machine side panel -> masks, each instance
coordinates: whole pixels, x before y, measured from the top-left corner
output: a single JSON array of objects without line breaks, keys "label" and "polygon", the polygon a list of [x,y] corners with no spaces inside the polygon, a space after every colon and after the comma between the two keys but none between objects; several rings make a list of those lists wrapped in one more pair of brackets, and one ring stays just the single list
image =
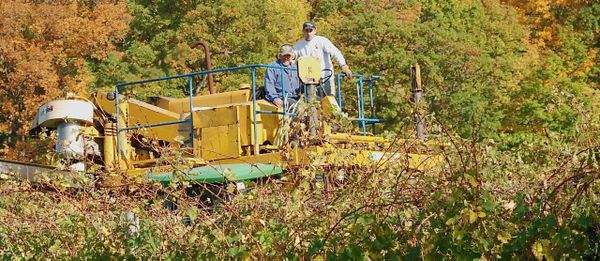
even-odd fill
[{"label": "machine side panel", "polygon": [[[241,90],[219,93],[192,97],[193,107],[197,107],[201,108],[208,107],[215,107],[228,104],[237,103],[242,103],[250,101],[250,90],[244,89],[246,90]],[[189,98],[176,98],[158,97],[156,103],[157,106],[170,111],[178,113],[189,113]]]},{"label": "machine side panel", "polygon": [[[153,124],[176,121],[179,121],[179,114],[174,113],[152,105],[135,100],[129,101],[129,111],[128,124],[129,126]],[[138,130],[139,133],[147,137],[171,142],[175,141],[178,134],[179,125],[168,125],[159,127],[143,129]]]},{"label": "machine side panel", "polygon": [[194,128],[203,128],[216,126],[220,126],[234,124],[238,123],[236,106],[231,106],[229,107],[217,108],[195,111],[193,115]]},{"label": "machine side panel", "polygon": [[220,159],[235,158],[240,156],[242,150],[240,140],[240,129],[238,109],[238,105],[231,105],[233,106],[224,107],[195,111],[193,115],[194,119],[194,129],[198,130],[200,138],[197,149],[203,159],[208,161]]},{"label": "machine side panel", "polygon": [[[134,99],[126,99],[127,112],[121,112],[127,115],[127,127],[138,125],[145,125],[176,121],[180,120],[180,114]],[[153,128],[143,129],[138,130],[137,132],[147,137],[172,142],[176,142],[180,126],[176,125],[170,125]],[[99,108],[109,114],[115,115],[115,104],[114,100],[109,100],[106,93],[98,93],[93,99]],[[121,126],[122,128],[126,126]]]},{"label": "machine side panel", "polygon": [[230,125],[202,128],[201,133],[201,150],[202,158],[209,161],[214,160],[240,157],[241,150],[239,142],[239,133],[238,131],[239,125],[235,124]]}]

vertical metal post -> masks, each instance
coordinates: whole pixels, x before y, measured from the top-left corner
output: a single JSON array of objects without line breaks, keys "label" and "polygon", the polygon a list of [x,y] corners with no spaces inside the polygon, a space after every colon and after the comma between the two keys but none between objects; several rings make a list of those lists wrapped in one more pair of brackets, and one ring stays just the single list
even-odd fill
[{"label": "vertical metal post", "polygon": [[116,84],[114,94],[115,92],[115,118],[117,119],[116,124],[116,133],[117,153],[117,158],[120,158],[122,155],[120,145],[120,138],[119,138],[121,130],[120,127],[119,120],[118,120],[120,115],[119,96],[119,85],[117,85]]},{"label": "vertical metal post", "polygon": [[117,154],[115,154],[115,138],[119,136],[116,133],[116,126],[111,120],[107,119],[103,121],[104,125],[104,129],[103,134],[104,134],[103,145],[103,154],[102,152],[104,162],[107,169],[112,169],[119,164],[114,164],[119,161],[116,159]]},{"label": "vertical metal post", "polygon": [[252,67],[251,71],[252,83],[252,98],[253,104],[252,102],[253,118],[253,129],[254,149],[254,155],[258,155],[259,153],[258,139],[257,128],[257,119],[256,98],[256,67]]},{"label": "vertical metal post", "polygon": [[193,92],[192,94],[193,86],[193,76],[189,76],[188,79],[189,100],[190,120],[189,119],[190,126],[190,135],[192,151],[192,154],[195,154],[194,139],[194,133],[193,114]]},{"label": "vertical metal post", "polygon": [[[369,98],[371,112],[370,117],[371,119],[375,119],[376,118],[375,113],[375,107],[373,90],[374,82],[374,78],[372,77],[368,80],[367,84],[368,84],[369,95],[370,99]],[[375,124],[373,123],[371,123],[371,128],[373,133],[375,129]]]},{"label": "vertical metal post", "polygon": [[360,108],[361,116],[360,115],[361,121],[361,131],[364,133],[366,133],[365,114],[365,110],[364,87],[364,79],[365,78],[361,77],[357,80],[359,80],[360,100],[361,100],[360,104]]},{"label": "vertical metal post", "polygon": [[116,128],[117,154],[117,158],[119,161],[119,166],[123,165],[120,163],[125,163],[129,162],[131,154],[130,148],[130,144],[125,132],[128,124],[127,119],[129,116],[129,107],[126,100],[122,99],[119,93],[119,89],[121,86],[117,85],[115,89],[115,103],[116,107],[115,114],[117,123],[116,124]]},{"label": "vertical metal post", "polygon": [[338,105],[343,112],[342,108],[343,104],[342,103],[342,92],[341,94],[342,88],[342,78],[343,78],[342,74],[338,74],[337,77],[337,101]]},{"label": "vertical metal post", "polygon": [[316,138],[317,132],[317,126],[318,122],[317,113],[317,109],[315,103],[317,100],[317,85],[315,84],[307,84],[307,88],[308,96],[307,94],[309,105],[309,118],[308,125],[310,137],[312,139]]},{"label": "vertical metal post", "polygon": [[362,104],[361,89],[361,79],[359,75],[357,78],[356,84],[357,102],[358,122],[361,132],[364,132],[362,124],[363,124],[363,117],[361,108]]},{"label": "vertical metal post", "polygon": [[317,88],[315,84],[306,84],[307,92],[307,100],[308,102],[312,102],[317,100]]},{"label": "vertical metal post", "polygon": [[308,98],[308,89],[306,84],[302,83],[303,90],[303,94],[306,99]]},{"label": "vertical metal post", "polygon": [[372,77],[368,82],[368,86],[370,101],[369,99],[370,103],[371,114],[370,118],[375,118],[375,107],[373,90],[374,80]]},{"label": "vertical metal post", "polygon": [[413,118],[415,125],[416,133],[416,137],[421,140],[425,140],[425,129],[423,120],[421,115],[419,111],[419,104],[423,95],[423,92],[421,84],[421,80],[420,67],[418,63],[416,63],[411,66],[411,89],[412,95],[411,99],[413,103]]},{"label": "vertical metal post", "polygon": [[362,117],[361,116],[360,105],[361,105],[359,81],[356,81],[356,85],[357,103],[358,121],[359,127],[361,127],[361,121]]}]

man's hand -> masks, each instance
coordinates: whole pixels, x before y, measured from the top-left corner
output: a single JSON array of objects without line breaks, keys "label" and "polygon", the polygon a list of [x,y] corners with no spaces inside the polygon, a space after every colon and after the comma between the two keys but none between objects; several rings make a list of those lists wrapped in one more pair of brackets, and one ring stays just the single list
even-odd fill
[{"label": "man's hand", "polygon": [[275,98],[277,99],[273,100],[273,104],[279,108],[283,106],[283,100],[279,98]]},{"label": "man's hand", "polygon": [[345,74],[347,78],[352,79],[353,75],[351,70],[350,69],[348,65],[344,65],[342,68],[342,70]]}]

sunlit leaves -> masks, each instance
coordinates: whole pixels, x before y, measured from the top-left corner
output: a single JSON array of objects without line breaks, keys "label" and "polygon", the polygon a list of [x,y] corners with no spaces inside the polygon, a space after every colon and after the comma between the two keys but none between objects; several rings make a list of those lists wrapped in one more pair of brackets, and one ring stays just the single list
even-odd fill
[{"label": "sunlit leaves", "polygon": [[[284,43],[294,43],[301,35],[301,24],[306,19],[308,8],[304,2],[274,0],[262,1],[214,0],[216,1],[190,1],[175,4],[171,1],[129,1],[128,6],[134,17],[131,26],[132,33],[127,36],[128,40],[120,48],[126,50],[125,55],[100,64],[97,71],[98,77],[96,88],[104,88],[118,82],[139,80],[145,78],[152,78],[201,70],[205,69],[204,63],[205,59],[202,48],[195,45],[201,40],[207,42],[212,54],[212,63],[214,67],[225,67],[246,64],[256,64],[269,63],[274,59],[277,48]],[[217,89],[224,90],[238,89],[241,83],[249,83],[248,73],[241,75],[215,75]],[[155,84],[158,88],[152,88],[151,95],[182,95],[182,85],[177,83]],[[200,93],[206,93],[206,86],[202,84]]]},{"label": "sunlit leaves", "polygon": [[0,55],[2,75],[0,77],[0,100],[3,105],[0,111],[3,119],[0,130],[14,135],[24,134],[40,103],[53,98],[64,96],[68,92],[79,94],[86,94],[95,77],[88,67],[88,62],[105,59],[110,51],[115,50],[115,45],[121,41],[128,28],[128,15],[125,11],[123,3],[111,1],[98,1],[92,5],[85,5],[76,1],[48,2],[24,1],[17,0],[13,1],[3,1],[0,7]]}]

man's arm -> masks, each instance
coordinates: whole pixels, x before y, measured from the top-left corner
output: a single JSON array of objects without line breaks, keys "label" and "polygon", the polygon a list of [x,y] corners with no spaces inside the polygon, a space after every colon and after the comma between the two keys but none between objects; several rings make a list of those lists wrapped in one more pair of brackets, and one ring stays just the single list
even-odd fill
[{"label": "man's arm", "polygon": [[324,51],[334,57],[338,63],[342,70],[346,75],[347,77],[352,78],[352,73],[348,65],[347,64],[345,59],[340,50],[328,39],[324,37],[322,38],[323,42],[323,47]]},{"label": "man's arm", "polygon": [[341,67],[347,66],[346,61],[340,50],[328,39],[324,37],[323,37],[319,40],[322,40],[323,47],[322,47],[325,51],[325,52],[334,57],[334,58]]},{"label": "man's arm", "polygon": [[278,96],[275,86],[277,79],[276,72],[275,74],[275,69],[271,68],[268,68],[265,77],[264,86],[265,84],[265,99],[271,102],[273,102]]}]

